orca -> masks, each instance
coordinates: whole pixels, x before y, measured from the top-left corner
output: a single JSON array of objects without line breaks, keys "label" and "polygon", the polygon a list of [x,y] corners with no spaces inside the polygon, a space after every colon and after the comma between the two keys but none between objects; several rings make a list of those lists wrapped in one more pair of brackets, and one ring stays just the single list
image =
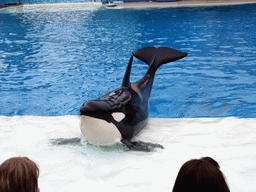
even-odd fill
[{"label": "orca", "polygon": [[[178,60],[187,56],[187,52],[183,52],[167,47],[146,47],[133,51],[126,70],[121,87],[102,96],[96,99],[85,101],[80,109],[80,128],[84,138],[89,143],[95,145],[106,145],[121,141],[126,146],[131,150],[144,151],[150,151],[155,148],[163,148],[163,146],[159,144],[148,143],[140,141],[132,141],[132,138],[135,136],[147,125],[148,115],[149,100],[155,74],[157,70],[161,65]],[[134,83],[130,83],[130,77],[133,59],[135,57],[149,65],[149,67],[144,76],[138,81]]]}]

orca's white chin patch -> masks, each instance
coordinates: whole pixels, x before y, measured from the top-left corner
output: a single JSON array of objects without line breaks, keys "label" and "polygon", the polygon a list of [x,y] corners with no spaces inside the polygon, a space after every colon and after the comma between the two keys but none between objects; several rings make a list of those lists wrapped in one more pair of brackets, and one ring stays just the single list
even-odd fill
[{"label": "orca's white chin patch", "polygon": [[83,115],[81,116],[80,117],[81,122],[80,127],[81,131],[86,141],[91,144],[98,145],[109,145],[118,142],[120,142],[122,138],[121,134],[117,128],[113,123],[108,123],[108,122],[104,120]]}]

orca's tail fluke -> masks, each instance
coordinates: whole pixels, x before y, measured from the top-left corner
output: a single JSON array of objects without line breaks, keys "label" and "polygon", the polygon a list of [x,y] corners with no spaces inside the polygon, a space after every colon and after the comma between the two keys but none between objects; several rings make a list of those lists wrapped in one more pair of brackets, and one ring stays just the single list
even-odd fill
[{"label": "orca's tail fluke", "polygon": [[155,70],[163,64],[164,64],[178,60],[187,56],[188,53],[179,51],[171,48],[165,47],[158,47],[160,48],[152,47],[146,47],[134,51],[132,52],[135,57],[148,64],[149,66],[154,65]]}]

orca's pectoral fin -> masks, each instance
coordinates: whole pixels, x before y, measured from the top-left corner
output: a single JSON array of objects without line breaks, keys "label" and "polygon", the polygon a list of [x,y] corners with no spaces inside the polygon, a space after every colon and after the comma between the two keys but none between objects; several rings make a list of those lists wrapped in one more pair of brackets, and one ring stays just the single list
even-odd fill
[{"label": "orca's pectoral fin", "polygon": [[53,145],[61,145],[73,143],[79,143],[81,140],[81,138],[77,137],[75,138],[62,138],[50,139],[50,143]]},{"label": "orca's pectoral fin", "polygon": [[161,145],[159,144],[147,143],[149,142],[136,141],[132,142],[132,141],[126,139],[122,139],[121,141],[129,150],[140,151],[149,152],[157,148],[163,149],[165,148]]}]

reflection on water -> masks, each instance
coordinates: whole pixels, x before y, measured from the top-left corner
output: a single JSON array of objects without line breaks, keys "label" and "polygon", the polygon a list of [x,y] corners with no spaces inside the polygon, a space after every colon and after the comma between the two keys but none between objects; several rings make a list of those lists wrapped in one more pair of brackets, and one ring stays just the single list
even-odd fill
[{"label": "reflection on water", "polygon": [[[86,100],[96,98],[120,86],[128,60],[133,50],[147,46],[166,46],[190,53],[186,58],[176,62],[162,66],[157,72],[150,102],[150,117],[221,117],[226,116],[249,117],[255,117],[255,85],[256,63],[255,56],[256,50],[255,27],[256,5],[251,5],[197,8],[157,9],[137,10],[108,10],[101,7],[59,8],[13,9],[0,12],[0,83],[1,92],[0,101],[1,115],[11,116],[16,115],[77,115],[81,104]],[[148,66],[135,59],[132,71],[132,82],[140,79]]]}]

